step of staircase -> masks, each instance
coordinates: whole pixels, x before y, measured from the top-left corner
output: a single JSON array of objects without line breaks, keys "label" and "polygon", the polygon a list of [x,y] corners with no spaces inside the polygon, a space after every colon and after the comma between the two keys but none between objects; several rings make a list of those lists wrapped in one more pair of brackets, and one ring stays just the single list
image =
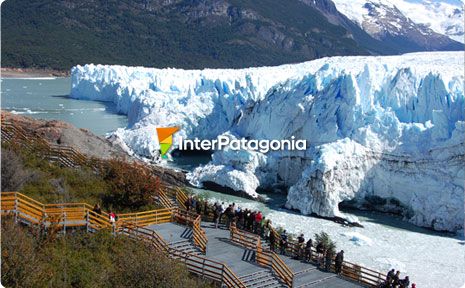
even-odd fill
[{"label": "step of staircase", "polygon": [[179,241],[173,242],[169,244],[169,247],[178,251],[182,253],[189,254],[200,255],[202,254],[200,250],[189,240],[183,240]]},{"label": "step of staircase", "polygon": [[265,288],[271,287],[269,288],[287,287],[280,282],[280,281],[271,271],[267,270],[263,270],[258,272],[240,277],[241,281],[245,284],[246,287],[257,288],[262,288],[267,287]]}]

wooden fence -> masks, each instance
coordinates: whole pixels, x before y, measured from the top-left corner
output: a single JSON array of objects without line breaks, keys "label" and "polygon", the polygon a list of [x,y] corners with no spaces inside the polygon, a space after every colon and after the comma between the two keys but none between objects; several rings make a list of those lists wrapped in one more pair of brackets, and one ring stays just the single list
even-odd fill
[{"label": "wooden fence", "polygon": [[149,243],[156,249],[161,252],[166,254],[168,257],[182,261],[187,267],[189,271],[202,277],[207,278],[225,285],[227,288],[245,288],[246,286],[228,266],[223,263],[212,260],[199,255],[196,255],[192,253],[185,253],[170,247],[166,241],[156,232],[142,227],[126,226],[128,227],[122,226],[120,230],[136,239]]},{"label": "wooden fence", "polygon": [[289,287],[293,287],[294,275],[292,271],[277,254],[272,251],[263,249],[260,236],[249,232],[238,229],[233,225],[230,228],[231,241],[256,252],[256,261],[259,265],[264,266],[269,268]]}]

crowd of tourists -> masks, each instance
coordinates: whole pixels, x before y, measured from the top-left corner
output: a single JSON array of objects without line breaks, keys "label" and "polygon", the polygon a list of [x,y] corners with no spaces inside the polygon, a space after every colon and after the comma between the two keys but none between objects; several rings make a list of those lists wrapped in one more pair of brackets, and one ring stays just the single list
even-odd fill
[{"label": "crowd of tourists", "polygon": [[[220,223],[224,223],[227,229],[232,225],[241,230],[256,234],[269,243],[270,250],[289,256],[302,261],[316,263],[323,269],[330,271],[333,264],[335,272],[339,274],[342,272],[342,267],[344,259],[344,250],[337,253],[331,249],[326,248],[323,243],[314,244],[312,238],[306,241],[303,234],[298,237],[296,241],[291,241],[287,231],[283,230],[280,234],[271,227],[271,220],[266,218],[261,211],[247,208],[243,209],[234,203],[228,204],[216,202],[211,206],[207,201],[202,201],[190,195],[184,204],[187,210],[204,216],[205,220],[213,220],[216,229],[219,227]],[[213,219],[210,218],[213,213]]]},{"label": "crowd of tourists", "polygon": [[[333,271],[338,274],[342,273],[344,258],[344,251],[342,250],[336,253],[333,248],[324,246],[326,245],[322,242],[315,243],[312,239],[305,240],[304,234],[300,234],[295,241],[291,240],[286,230],[279,233],[271,227],[271,220],[266,218],[261,211],[238,207],[235,203],[229,204],[215,202],[212,206],[207,200],[201,200],[191,195],[184,203],[188,211],[202,215],[205,220],[214,222],[215,228],[219,228],[220,223],[224,223],[227,229],[232,225],[239,229],[258,235],[269,244],[270,250],[286,255],[305,262],[317,264],[322,269],[329,271]],[[382,285],[383,288],[416,288],[415,284],[410,285],[409,276],[400,280],[400,272],[393,269],[388,273],[386,281]]]},{"label": "crowd of tourists", "polygon": [[410,281],[408,276],[405,276],[402,280],[400,275],[400,271],[395,271],[395,269],[391,269],[387,274],[386,277],[386,281],[379,287],[386,288],[406,288],[411,287],[412,288],[416,288],[416,284],[414,283],[410,286]]}]

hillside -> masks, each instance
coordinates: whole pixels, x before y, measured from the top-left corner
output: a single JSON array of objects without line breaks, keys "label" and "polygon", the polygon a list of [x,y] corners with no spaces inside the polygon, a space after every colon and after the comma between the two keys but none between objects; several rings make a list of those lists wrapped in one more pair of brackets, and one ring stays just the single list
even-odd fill
[{"label": "hillside", "polygon": [[[298,62],[333,55],[364,55],[372,53],[397,53],[392,49],[384,47],[361,30],[350,31],[337,23],[333,24],[317,8],[300,1],[259,0],[255,1],[231,0],[215,0],[195,1],[191,0],[161,1],[140,0],[132,1],[116,1],[112,0],[82,1],[8,0],[2,4],[2,67],[31,67],[67,70],[74,65],[92,63],[190,68],[219,67],[245,67]],[[362,45],[353,39],[365,39]]]}]

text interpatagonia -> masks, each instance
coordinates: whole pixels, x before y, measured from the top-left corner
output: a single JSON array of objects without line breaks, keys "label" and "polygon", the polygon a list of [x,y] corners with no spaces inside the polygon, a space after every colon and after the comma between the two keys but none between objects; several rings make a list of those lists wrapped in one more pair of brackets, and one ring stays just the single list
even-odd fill
[{"label": "text interpatagonia", "polygon": [[307,145],[306,140],[296,140],[292,135],[291,139],[277,140],[249,140],[245,138],[237,139],[231,139],[223,134],[214,139],[210,140],[206,139],[201,140],[197,138],[193,139],[184,139],[181,137],[178,138],[178,149],[182,151],[191,150],[222,150],[227,147],[232,150],[242,150],[257,151],[262,153],[266,153],[270,151],[289,150],[287,151],[300,150],[306,150]]}]

